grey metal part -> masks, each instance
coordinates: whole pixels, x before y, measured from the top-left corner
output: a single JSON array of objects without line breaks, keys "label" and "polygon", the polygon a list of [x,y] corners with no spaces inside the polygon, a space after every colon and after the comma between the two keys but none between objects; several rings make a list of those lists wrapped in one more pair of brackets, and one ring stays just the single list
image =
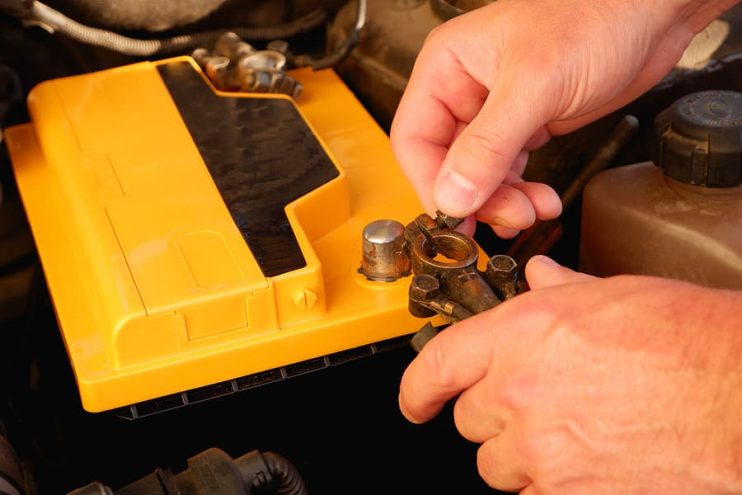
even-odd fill
[{"label": "grey metal part", "polygon": [[404,226],[396,220],[384,219],[372,222],[364,228],[362,239],[362,265],[360,270],[368,279],[376,281],[392,281],[408,275],[410,271],[410,261],[405,252]]}]

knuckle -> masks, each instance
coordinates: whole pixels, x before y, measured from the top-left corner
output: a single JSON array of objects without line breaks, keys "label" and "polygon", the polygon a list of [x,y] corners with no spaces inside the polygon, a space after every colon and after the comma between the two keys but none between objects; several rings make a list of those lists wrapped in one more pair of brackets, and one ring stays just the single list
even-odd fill
[{"label": "knuckle", "polygon": [[534,474],[538,474],[542,467],[542,458],[544,454],[545,443],[540,435],[539,435],[534,431],[529,431],[528,434],[521,436],[519,450],[523,460],[527,465],[531,466],[534,471]]},{"label": "knuckle", "polygon": [[469,127],[466,132],[462,134],[456,142],[458,149],[470,155],[470,158],[481,165],[490,165],[494,162],[507,158],[507,152],[508,148],[506,139],[500,132],[494,129],[478,125]]},{"label": "knuckle", "polygon": [[492,453],[483,445],[478,449],[476,462],[477,464],[477,469],[480,476],[487,484],[494,487],[497,483],[498,477],[496,466],[499,464],[495,458],[494,460]]},{"label": "knuckle", "polygon": [[470,441],[475,442],[482,439],[477,438],[471,427],[471,416],[465,401],[459,399],[454,403],[453,415],[454,423],[458,432],[466,439]]},{"label": "knuckle", "polygon": [[534,389],[538,380],[531,374],[527,372],[512,372],[507,381],[500,386],[498,390],[498,400],[512,411],[516,413],[521,413],[528,410],[531,401],[534,394]]},{"label": "knuckle", "polygon": [[445,341],[445,333],[439,334],[426,345],[421,353],[424,370],[428,377],[445,389],[451,388],[456,382],[456,372],[448,363]]},{"label": "knuckle", "polygon": [[472,439],[467,434],[467,414],[462,400],[458,399],[454,404],[453,413],[453,417],[455,426],[457,430],[464,438],[471,441]]},{"label": "knuckle", "polygon": [[423,43],[423,47],[429,47],[438,43],[446,29],[447,26],[443,23],[432,28],[428,33],[425,38]]}]

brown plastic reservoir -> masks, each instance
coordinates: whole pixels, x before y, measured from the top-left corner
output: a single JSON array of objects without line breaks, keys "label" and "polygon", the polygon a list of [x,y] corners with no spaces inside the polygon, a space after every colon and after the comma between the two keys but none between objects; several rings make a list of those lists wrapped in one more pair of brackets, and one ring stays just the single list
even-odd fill
[{"label": "brown plastic reservoir", "polygon": [[600,276],[623,274],[645,274],[685,280],[712,287],[742,288],[742,93],[710,91],[686,96],[656,118],[657,138],[654,161],[610,169],[595,176],[586,186],[583,197],[580,270]]}]

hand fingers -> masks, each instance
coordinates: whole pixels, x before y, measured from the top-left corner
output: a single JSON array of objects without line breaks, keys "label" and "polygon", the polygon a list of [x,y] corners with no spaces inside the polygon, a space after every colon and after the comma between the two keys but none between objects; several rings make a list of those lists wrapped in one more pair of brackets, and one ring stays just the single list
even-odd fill
[{"label": "hand fingers", "polygon": [[596,277],[582,273],[574,271],[560,265],[548,257],[539,255],[531,258],[526,266],[525,271],[527,281],[531,289],[536,289],[568,284],[586,282],[597,279]]},{"label": "hand fingers", "polygon": [[561,200],[553,189],[544,184],[519,181],[501,184],[477,213],[477,219],[500,229],[495,229],[498,234],[516,233],[533,225],[536,219],[549,220],[558,217],[562,210]]},{"label": "hand fingers", "polygon": [[406,369],[401,381],[399,401],[400,409],[407,419],[416,423],[428,421],[438,413],[446,402],[477,383],[486,376],[493,363],[501,363],[506,360],[519,359],[534,348],[534,340],[541,338],[541,332],[549,327],[548,320],[550,312],[548,306],[542,310],[527,304],[532,310],[524,311],[519,304],[529,298],[514,298],[512,301],[471,317],[448,328],[431,339]]},{"label": "hand fingers", "polygon": [[501,184],[485,203],[477,212],[477,219],[492,225],[520,230],[530,227],[534,222],[536,218],[536,213],[533,205],[526,195],[513,185]]},{"label": "hand fingers", "polygon": [[562,211],[562,203],[558,194],[548,185],[536,182],[521,182],[510,184],[515,188],[522,192],[530,201],[535,211],[536,217],[540,220],[550,220],[558,217]]},{"label": "hand fingers", "polygon": [[517,450],[515,439],[517,433],[514,428],[508,427],[499,435],[484,442],[480,447],[477,454],[477,463],[479,474],[488,485],[494,488],[511,492],[518,492],[525,488],[532,482],[524,466],[522,453]]},{"label": "hand fingers", "polygon": [[505,88],[495,88],[489,95],[482,109],[452,144],[437,176],[433,196],[435,203],[443,212],[453,216],[466,216],[479,209],[490,197],[503,180],[520,152],[542,126],[547,119],[533,108],[540,108],[522,91],[512,91],[512,85]]},{"label": "hand fingers", "polygon": [[[413,102],[407,103],[403,98],[393,124],[391,135],[391,141],[395,155],[403,171],[414,188],[426,211],[432,212],[437,209],[432,196],[432,190],[439,167],[447,152],[450,140],[456,128],[456,121],[443,104],[428,95],[423,94],[415,97]],[[425,128],[420,129],[416,128],[416,111],[410,107],[420,104],[423,113],[420,117],[423,121],[434,122],[438,125],[434,133]]]},{"label": "hand fingers", "polygon": [[481,443],[500,434],[505,428],[508,419],[508,414],[503,408],[498,406],[487,384],[487,379],[483,379],[471,387],[463,391],[455,403],[453,412],[454,420],[458,431],[463,437],[472,442]]},{"label": "hand fingers", "polygon": [[584,126],[622,107],[635,100],[655,85],[670,71],[680,58],[692,39],[693,33],[688,31],[679,36],[668,36],[663,39],[659,46],[654,49],[653,54],[647,61],[642,69],[634,80],[614,97],[604,104],[593,110],[571,119],[566,119],[548,124],[549,131],[559,135],[566,134]]},{"label": "hand fingers", "polygon": [[520,229],[516,229],[494,225],[491,227],[497,236],[503,239],[511,239],[518,235],[521,231]]},{"label": "hand fingers", "polygon": [[390,135],[391,141],[397,160],[418,194],[426,210],[430,212],[437,210],[432,197],[434,180],[451,143],[461,128],[461,122],[467,123],[479,112],[487,91],[466,73],[450,50],[439,48],[436,43],[426,43],[419,56],[407,87],[396,112]]},{"label": "hand fingers", "polygon": [[420,354],[410,363],[401,380],[399,401],[400,409],[407,419],[416,423],[424,422],[436,416],[446,402],[484,377],[491,361],[491,355],[500,334],[507,335],[509,329],[493,326],[490,322],[496,309],[470,318],[450,327],[437,335],[427,343]]},{"label": "hand fingers", "polygon": [[470,237],[474,236],[476,228],[476,220],[474,216],[470,216],[465,218],[459,226],[457,226],[455,230],[459,231],[465,235]]},{"label": "hand fingers", "polygon": [[551,139],[551,135],[545,125],[536,131],[532,137],[528,140],[524,146],[524,150],[530,151],[535,150],[543,146]]},{"label": "hand fingers", "polygon": [[[529,154],[527,150],[523,150],[518,153],[510,168],[510,173],[515,173],[518,177],[522,176],[524,172],[528,162]],[[506,178],[508,175],[506,173]]]}]

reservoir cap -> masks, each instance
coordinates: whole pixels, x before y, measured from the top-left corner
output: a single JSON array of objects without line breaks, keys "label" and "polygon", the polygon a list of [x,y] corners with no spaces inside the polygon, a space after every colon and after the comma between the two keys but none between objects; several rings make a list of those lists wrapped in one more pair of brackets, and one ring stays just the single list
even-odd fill
[{"label": "reservoir cap", "polygon": [[685,183],[710,187],[732,187],[742,183],[742,93],[730,91],[713,90],[693,93],[683,97],[657,116],[655,123],[656,138],[654,152],[654,163],[663,169],[666,175]]}]

